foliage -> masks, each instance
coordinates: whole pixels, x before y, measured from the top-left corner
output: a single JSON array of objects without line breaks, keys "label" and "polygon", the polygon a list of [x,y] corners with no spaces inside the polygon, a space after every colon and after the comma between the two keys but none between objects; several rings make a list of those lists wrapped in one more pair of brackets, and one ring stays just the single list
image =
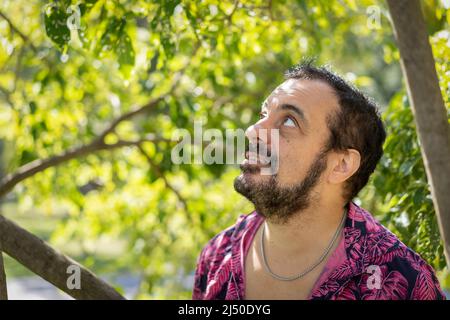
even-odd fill
[{"label": "foliage", "polygon": [[[4,174],[11,173],[31,161],[50,157],[70,148],[91,142],[117,117],[168,91],[178,71],[183,69],[184,73],[175,89],[149,112],[121,123],[106,139],[109,143],[137,139],[151,133],[170,140],[177,128],[184,128],[193,133],[193,120],[202,119],[206,128],[245,128],[256,119],[261,102],[282,79],[282,72],[305,56],[316,56],[319,63],[329,63],[387,108],[384,112],[390,135],[386,144],[386,154],[370,184],[360,196],[363,206],[371,209],[408,244],[439,268],[444,266],[433,209],[411,115],[400,79],[398,56],[384,2],[364,0],[318,1],[213,1],[155,1],[65,0],[47,2],[6,0],[0,6],[0,11],[9,17],[11,24],[0,18],[0,136]],[[65,217],[54,231],[51,240],[54,244],[79,242],[92,257],[83,261],[96,272],[104,272],[95,262],[95,250],[82,244],[104,236],[123,240],[126,245],[125,253],[113,263],[115,269],[127,268],[144,275],[139,298],[190,298],[190,288],[182,280],[192,273],[200,249],[213,235],[234,222],[239,214],[250,212],[251,206],[233,191],[232,182],[238,172],[236,167],[221,165],[173,165],[170,160],[171,143],[162,142],[145,142],[142,146],[152,163],[135,146],[97,152],[45,170],[18,184],[8,198],[19,203],[22,209],[38,208],[50,215],[56,211],[65,211]],[[442,87],[448,105],[449,94],[448,35],[449,11],[435,1],[424,1]],[[379,20],[372,24],[369,8],[379,10]]]},{"label": "foliage", "polygon": [[[393,97],[384,115],[385,124],[388,130],[388,136],[384,148],[385,154],[372,181],[381,203],[378,207],[378,212],[384,223],[399,236],[409,246],[418,252],[436,268],[441,269],[445,267],[445,258],[439,232],[430,192],[430,187],[427,181],[423,162],[420,151],[420,143],[418,139],[412,111],[406,94],[403,89]],[[450,119],[450,102],[449,98],[450,82],[450,65],[448,59],[450,52],[450,33],[446,31],[441,31],[431,38],[441,89]]]}]

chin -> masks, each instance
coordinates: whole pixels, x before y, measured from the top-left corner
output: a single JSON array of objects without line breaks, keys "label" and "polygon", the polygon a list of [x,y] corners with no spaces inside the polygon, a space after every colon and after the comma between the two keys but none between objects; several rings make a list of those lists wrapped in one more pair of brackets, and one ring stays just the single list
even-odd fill
[{"label": "chin", "polygon": [[271,175],[262,175],[260,171],[242,171],[240,175],[236,178],[248,185],[253,185],[261,183],[270,180]]}]

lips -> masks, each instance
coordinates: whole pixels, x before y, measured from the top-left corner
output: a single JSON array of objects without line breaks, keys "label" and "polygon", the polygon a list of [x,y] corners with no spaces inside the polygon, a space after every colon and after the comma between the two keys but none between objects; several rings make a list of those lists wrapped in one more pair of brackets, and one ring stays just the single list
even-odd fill
[{"label": "lips", "polygon": [[245,159],[243,163],[243,164],[248,165],[260,167],[263,167],[270,166],[270,157],[268,156],[261,156],[254,152],[246,151],[245,154]]}]

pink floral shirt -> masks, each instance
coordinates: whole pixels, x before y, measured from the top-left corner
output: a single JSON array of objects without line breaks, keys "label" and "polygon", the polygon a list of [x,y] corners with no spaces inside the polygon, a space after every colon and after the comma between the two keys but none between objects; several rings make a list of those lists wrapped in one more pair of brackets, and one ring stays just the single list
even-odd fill
[{"label": "pink floral shirt", "polygon": [[[309,295],[309,299],[354,300],[404,300],[408,299],[421,300],[441,300],[445,298],[433,270],[420,256],[405,245],[393,234],[374,219],[369,213],[352,202],[350,202],[342,239],[327,261],[326,265]],[[245,285],[244,261],[254,236],[264,219],[256,212],[246,215],[241,215],[237,220],[236,224],[216,235],[203,249],[198,260],[193,291],[193,299],[209,300],[213,299],[238,300],[245,298]]]}]

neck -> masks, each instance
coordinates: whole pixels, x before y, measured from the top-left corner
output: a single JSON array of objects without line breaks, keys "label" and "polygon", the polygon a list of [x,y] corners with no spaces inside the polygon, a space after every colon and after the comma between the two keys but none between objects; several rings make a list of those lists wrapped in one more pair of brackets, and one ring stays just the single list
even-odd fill
[{"label": "neck", "polygon": [[318,251],[324,250],[329,244],[333,236],[339,227],[343,217],[345,203],[332,203],[316,202],[315,204],[293,215],[287,222],[282,224],[266,219],[262,226],[265,227],[265,238],[268,245],[275,251],[287,256],[294,255],[316,255]]}]

